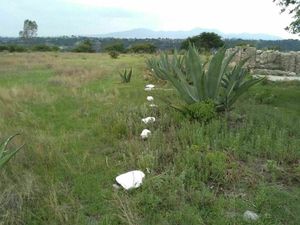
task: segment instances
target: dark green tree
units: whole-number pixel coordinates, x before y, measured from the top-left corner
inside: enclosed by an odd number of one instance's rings
[[[293,20],[290,24],[290,25],[285,28],[288,31],[294,34],[299,34],[300,32],[300,0],[274,0],[272,1],[278,4],[281,8],[281,13],[288,11],[287,12],[292,15],[293,19]]]
[[[137,43],[133,45],[129,48],[130,53],[131,52],[138,53],[147,53],[151,54],[156,52],[156,46],[151,43]]]
[[[224,44],[224,42],[219,35],[213,32],[204,32],[199,35],[192,37],[187,38],[186,40],[182,42],[181,47],[181,49],[188,49],[189,45],[192,44],[200,51],[209,51],[213,49],[218,49],[218,48],[223,46]]]
[[[92,53],[96,51],[93,48],[93,44],[90,40],[86,39],[88,40],[85,40],[79,43],[73,50],[75,52],[87,52]]]
[[[22,38],[27,39],[34,37],[38,36],[37,35],[38,26],[36,22],[34,21],[32,21],[28,19],[24,21],[23,30],[19,32],[19,36]]]
[[[115,42],[113,43],[112,43],[104,47],[104,50],[108,52],[114,52],[112,51],[121,53],[125,52],[125,48],[123,43],[121,42]]]

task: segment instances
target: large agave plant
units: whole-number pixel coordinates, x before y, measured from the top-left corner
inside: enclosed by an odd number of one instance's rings
[[[8,151],[7,147],[9,143],[15,136],[19,135],[20,134],[16,134],[11,136],[8,139],[2,143],[0,143],[0,170],[17,152],[25,145],[23,145],[16,149],[9,151]]]
[[[148,67],[150,67],[158,78],[170,81],[177,90],[185,102],[190,105],[191,104],[206,101],[214,101],[217,111],[229,111],[239,96],[240,96],[252,86],[263,79],[246,78],[247,74],[247,70],[243,67],[247,60],[240,61],[236,66],[230,67],[229,65],[236,53],[234,53],[225,58],[226,49],[222,48],[212,57],[207,68],[201,60],[200,55],[194,46],[189,46],[188,50],[184,56],[179,56],[175,53],[171,59],[166,53],[162,53],[159,58],[152,58],[147,61]]]

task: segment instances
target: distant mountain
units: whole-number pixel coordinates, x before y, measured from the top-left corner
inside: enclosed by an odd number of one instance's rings
[[[253,40],[279,40],[283,38],[276,36],[267,34],[259,33],[254,34],[248,33],[224,33],[218,30],[214,29],[207,29],[197,28],[187,31],[155,31],[148,29],[141,28],[139,29],[134,29],[126,31],[116,32],[99,35],[92,35],[95,37],[100,37],[104,38],[108,37],[119,38],[135,38],[139,39],[152,38],[158,39],[157,38],[183,39],[193,36],[197,35],[203,32],[214,32],[218,34],[224,38],[237,38]]]

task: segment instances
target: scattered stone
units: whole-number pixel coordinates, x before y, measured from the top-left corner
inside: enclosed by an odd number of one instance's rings
[[[145,175],[142,171],[138,170],[134,170],[136,171],[130,171],[126,173],[120,175],[116,177],[116,182],[122,186],[125,190],[129,190],[135,188],[137,188],[141,186]]]
[[[145,140],[146,139],[151,135],[151,131],[147,129],[144,129],[141,134],[141,138]]]
[[[147,96],[147,101],[153,101],[155,99],[151,96]]]
[[[145,117],[147,118],[143,118],[142,121],[143,122],[146,124],[155,122],[156,118],[155,120],[155,117]]]
[[[144,90],[146,91],[150,91],[154,89],[155,85],[151,84],[147,84],[149,85],[146,85]]]
[[[113,184],[113,188],[117,190],[121,188],[121,186],[117,184]]]
[[[249,221],[255,221],[259,219],[259,215],[251,211],[248,210],[244,212],[243,216],[244,220]]]
[[[149,84],[144,87],[146,88],[154,88],[156,86],[152,84]]]
[[[155,104],[150,104],[149,107],[154,108],[159,107]]]

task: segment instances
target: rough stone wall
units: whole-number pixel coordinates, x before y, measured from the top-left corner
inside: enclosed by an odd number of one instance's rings
[[[246,66],[251,69],[253,73],[258,74],[267,75],[290,76],[300,75],[300,52],[282,52],[270,50],[264,51],[260,50],[256,50],[256,48],[252,47],[238,47],[232,48],[227,50],[226,54],[228,55],[236,51],[237,52],[233,60],[235,63],[245,58],[250,57],[246,65]]]

